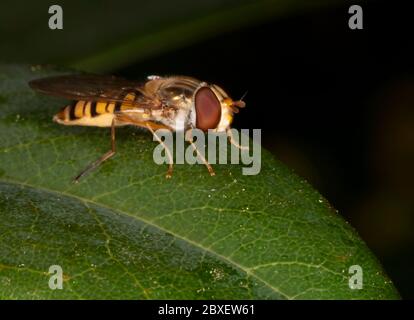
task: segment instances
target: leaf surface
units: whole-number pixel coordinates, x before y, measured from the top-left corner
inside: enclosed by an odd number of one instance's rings
[[[241,165],[215,165],[216,176],[210,177],[202,165],[176,165],[173,179],[165,179],[166,167],[153,162],[153,150],[156,145],[149,133],[129,128],[119,128],[117,135],[118,154],[78,184],[73,184],[70,179],[85,166],[108,150],[110,134],[108,129],[58,126],[50,119],[66,102],[62,100],[35,94],[26,84],[30,79],[63,73],[54,70],[35,67],[2,65],[0,72],[0,298],[26,298],[203,299],[396,299],[399,295],[375,258],[355,232],[327,202],[324,198],[266,151],[262,149],[262,171],[256,176],[242,176]],[[363,290],[351,290],[349,286],[349,267],[357,264],[363,268]],[[51,276],[48,272],[51,265],[60,265],[63,271],[63,290],[50,290],[48,283]]]

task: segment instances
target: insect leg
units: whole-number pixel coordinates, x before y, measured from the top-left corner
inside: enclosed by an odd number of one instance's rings
[[[239,149],[243,150],[247,150],[250,148],[247,146],[242,146],[235,141],[233,135],[231,131],[231,129],[227,129],[226,133],[229,139],[230,143]]]
[[[192,147],[203,162],[207,168],[207,169],[212,177],[213,175],[214,177],[215,173],[212,167],[208,162],[205,157],[201,154],[194,143],[192,138],[190,134],[188,133],[191,133],[191,129],[187,131],[185,135],[186,140],[190,143]]]
[[[167,146],[157,135],[150,124],[148,123],[147,122],[146,126],[151,132],[154,136],[164,148],[169,159],[169,167],[166,176],[166,178],[170,178],[172,177],[173,167],[173,158],[171,152],[168,148]]]
[[[88,166],[73,179],[73,182],[78,183],[80,179],[84,176],[88,174],[95,169],[102,163],[113,156],[115,153],[115,120],[112,120],[111,127],[111,150],[107,152],[101,157],[95,161],[93,162]]]

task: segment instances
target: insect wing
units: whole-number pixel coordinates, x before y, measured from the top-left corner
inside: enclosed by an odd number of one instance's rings
[[[132,105],[138,105],[142,107],[146,105],[151,106],[151,99],[144,94],[142,83],[130,81],[124,79],[108,76],[86,75],[67,75],[65,76],[60,76],[43,78],[30,81],[29,84],[31,88],[41,93],[49,95],[61,97],[73,100],[101,101],[112,102],[121,102],[125,103],[125,96],[129,93],[134,93],[138,97],[132,101],[127,101]]]

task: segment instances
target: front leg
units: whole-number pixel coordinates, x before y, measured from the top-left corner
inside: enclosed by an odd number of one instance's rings
[[[194,150],[195,150],[198,156],[202,161],[205,165],[211,176],[214,176],[215,174],[215,173],[212,167],[208,162],[204,156],[200,153],[193,141],[192,133],[192,129],[190,129],[185,132],[185,140],[189,142]]]

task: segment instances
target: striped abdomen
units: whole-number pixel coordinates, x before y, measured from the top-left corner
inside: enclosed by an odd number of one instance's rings
[[[111,126],[114,115],[115,112],[124,111],[132,108],[128,101],[132,101],[136,98],[134,93],[130,93],[125,96],[124,103],[116,102],[92,101],[82,101],[84,100],[77,101],[72,104],[65,107],[58,113],[54,116],[53,120],[61,124],[68,125],[94,126],[105,127]]]

